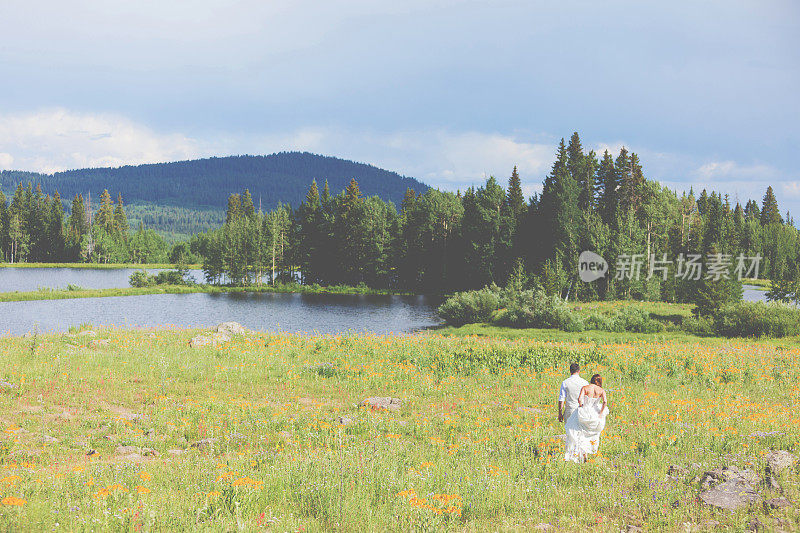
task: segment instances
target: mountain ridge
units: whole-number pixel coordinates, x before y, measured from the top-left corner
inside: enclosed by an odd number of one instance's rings
[[[368,164],[309,152],[290,151],[263,155],[243,155],[221,156],[170,162],[77,169],[57,172],[50,174],[25,171],[0,171],[0,189],[10,196],[18,183],[34,182],[41,185],[44,193],[53,194],[57,189],[64,200],[89,192],[96,198],[106,188],[114,196],[121,193],[126,204],[150,204],[196,208],[224,209],[229,194],[239,192],[247,188],[256,202],[260,199],[264,209],[274,208],[279,202],[297,206],[303,199],[314,178],[321,189],[327,178],[332,195],[337,194],[346,187],[351,178],[355,178],[365,196],[375,195],[399,205],[408,187],[420,194],[430,187],[418,180]]]

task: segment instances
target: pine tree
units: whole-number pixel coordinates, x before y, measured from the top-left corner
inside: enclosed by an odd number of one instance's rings
[[[515,223],[515,228],[526,211],[527,207],[521,186],[521,180],[516,166],[514,166],[511,176],[509,180],[507,192],[504,204],[507,213]]]
[[[241,197],[241,211],[243,215],[248,218],[252,218],[255,214],[255,210],[254,205],[251,194],[249,189],[245,189]]]
[[[65,246],[64,223],[64,214],[62,201],[59,192],[56,191],[50,203],[47,224],[47,236],[49,252],[48,257],[50,261],[65,261],[69,259],[64,256]]]
[[[108,190],[106,188],[101,195],[100,200],[100,206],[94,220],[94,225],[104,229],[110,233],[114,228],[114,209],[112,200]]]
[[[298,261],[305,284],[321,282],[322,258],[320,254],[322,245],[323,216],[321,203],[316,181],[313,180],[305,199],[298,209],[297,214],[299,230],[298,235],[299,240],[298,247]]]
[[[598,201],[598,207],[602,219],[605,223],[610,225],[616,218],[618,202],[618,190],[619,184],[614,166],[614,160],[610,153],[606,150],[603,155],[597,174],[600,185],[600,189]]]
[[[775,195],[771,186],[768,186],[762,203],[761,216],[760,220],[762,225],[775,224],[780,224],[782,221]]]
[[[241,198],[239,194],[232,194],[228,196],[228,201],[226,213],[226,224],[230,224],[234,221],[242,216],[242,209]]]
[[[122,194],[119,192],[114,211],[114,220],[115,226],[118,231],[126,235],[129,229],[129,225],[123,204]]]

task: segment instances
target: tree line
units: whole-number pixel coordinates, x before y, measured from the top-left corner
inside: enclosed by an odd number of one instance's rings
[[[192,237],[186,251],[204,258],[204,269],[209,282],[243,284],[299,280],[307,284],[348,284],[422,292],[448,292],[510,282],[537,282],[548,294],[583,300],[625,298],[694,302],[699,291],[716,292],[738,300],[742,289],[732,275],[737,256],[761,257],[759,277],[798,279],[800,239],[789,214],[781,216],[772,187],[768,187],[762,202],[731,203],[729,196],[707,191],[678,194],[646,178],[638,156],[623,147],[615,157],[606,150],[601,156],[584,150],[577,132],[567,142],[562,139],[553,165],[540,193],[526,199],[515,167],[505,188],[492,176],[481,186],[454,193],[430,189],[419,195],[409,188],[399,208],[374,196],[364,198],[355,179],[337,195],[331,195],[326,181],[321,192],[315,180],[297,208],[285,204],[265,213],[256,210],[249,192],[229,196],[225,225],[219,229]],[[591,284],[577,280],[579,253],[585,249],[598,253],[614,268],[619,257],[639,255],[646,264],[640,276],[607,276]],[[725,276],[711,280],[680,277],[680,260],[661,267],[664,275],[647,276],[648,258],[685,258],[696,256],[705,263],[724,256],[731,263]]]
[[[114,203],[108,190],[103,190],[95,213],[90,196],[75,195],[70,205],[70,215],[66,215],[62,199],[57,190],[52,196],[43,194],[41,186],[26,185],[18,184],[10,203],[0,190],[0,259],[9,263],[30,262],[56,262],[143,263],[166,262],[169,248],[164,239],[152,230],[146,230],[141,226],[131,233],[121,194]]]
[[[201,262],[208,282],[243,285],[298,281],[309,285],[363,284],[376,288],[427,293],[473,289],[492,284],[539,285],[547,294],[578,300],[629,298],[671,301],[695,301],[700,293],[712,297],[709,301],[740,298],[741,286],[730,275],[711,279],[681,276],[682,260],[694,256],[707,265],[713,258],[761,257],[759,277],[774,279],[772,297],[788,300],[800,294],[800,237],[788,212],[782,217],[772,187],[768,187],[761,201],[732,202],[727,195],[709,191],[676,193],[647,178],[637,155],[623,148],[615,155],[585,150],[576,132],[568,141],[561,139],[553,166],[544,180],[542,191],[526,199],[516,167],[504,187],[492,176],[483,185],[454,193],[428,189],[421,194],[409,187],[398,208],[377,196],[363,196],[356,178],[334,196],[326,179],[321,188],[315,180],[297,207],[281,203],[267,212],[257,209],[250,191],[229,195],[223,226],[194,236],[169,250],[164,240],[150,230],[130,231],[120,195],[114,203],[106,190],[94,215],[90,199],[76,194],[66,217],[59,195],[43,195],[40,188],[18,186],[10,205],[0,194],[0,248],[5,261],[87,261],[110,262]],[[602,256],[614,271],[620,257],[640,256],[645,263],[641,276],[608,275],[592,283],[581,282],[577,277],[579,253],[588,249]],[[646,275],[649,258],[668,259],[657,276]]]

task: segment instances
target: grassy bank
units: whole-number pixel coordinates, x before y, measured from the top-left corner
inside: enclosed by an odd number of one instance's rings
[[[106,264],[98,263],[0,263],[0,268],[66,268],[89,269],[173,269],[176,265],[167,263],[163,264],[145,264],[123,263],[110,263]],[[186,265],[190,269],[199,269],[203,266],[199,264]]]
[[[100,289],[41,289],[36,291],[18,292],[20,291],[0,293],[0,303],[5,302],[43,300],[129,296],[157,294],[221,293],[282,293],[327,294],[380,295],[399,294],[388,291],[372,289],[364,287],[338,286],[321,287],[313,286],[293,285],[238,287],[219,286],[200,284],[198,285],[161,285],[149,287],[135,287]]]
[[[757,288],[765,290],[769,290],[771,287],[771,280],[765,279],[746,278],[742,280],[742,284],[746,285],[750,285]]]
[[[620,531],[630,524],[651,531],[682,531],[713,526],[739,532],[755,518],[770,530],[782,519],[790,530],[800,524],[798,508],[765,511],[760,505],[734,512],[717,512],[697,501],[700,474],[719,465],[733,465],[763,474],[767,450],[800,448],[800,349],[750,341],[641,338],[631,343],[551,339],[424,335],[407,337],[278,335],[250,333],[212,347],[193,349],[187,343],[197,331],[105,331],[92,337],[0,338],[1,374],[0,523],[8,530],[108,530],[443,531],[520,530],[547,523],[563,531]],[[565,464],[553,405],[567,364],[581,359],[585,374],[603,373],[612,411],[597,458],[584,465]],[[403,401],[399,411],[370,411],[355,405],[370,396],[392,396]],[[800,471],[796,465],[778,476],[787,499],[800,501]],[[666,475],[672,464],[687,469],[671,478]],[[759,486],[762,497],[777,495]]]

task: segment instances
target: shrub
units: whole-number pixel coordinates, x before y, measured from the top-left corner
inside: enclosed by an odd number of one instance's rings
[[[683,319],[680,328],[681,330],[694,335],[703,336],[715,336],[715,330],[713,319],[706,317],[689,317]]]
[[[181,285],[186,284],[185,278],[181,272],[177,270],[165,270],[167,271],[162,271],[157,274],[154,279],[154,283],[157,285]]]
[[[488,322],[494,312],[501,307],[500,291],[494,286],[476,290],[456,293],[445,300],[438,308],[439,315],[449,324],[459,326],[471,323]]]
[[[155,284],[154,280],[152,276],[148,274],[146,270],[140,270],[131,274],[129,278],[129,282],[132,287],[147,287],[151,286]]]
[[[572,332],[583,331],[585,328],[583,320],[569,309],[568,305],[558,296],[547,296],[543,290],[534,290],[517,294],[509,304],[506,312],[501,315],[496,323],[513,327],[544,328],[555,328]]]
[[[624,307],[617,310],[611,318],[610,323],[611,327],[610,331],[621,332],[650,333],[656,333],[664,331],[664,326],[659,322],[650,318],[650,314],[641,309],[633,307]]]
[[[714,314],[714,328],[717,333],[727,337],[760,337],[764,336],[775,337],[795,336],[800,334],[800,310],[791,306],[774,302],[768,304],[761,302],[739,302],[723,307]]]

